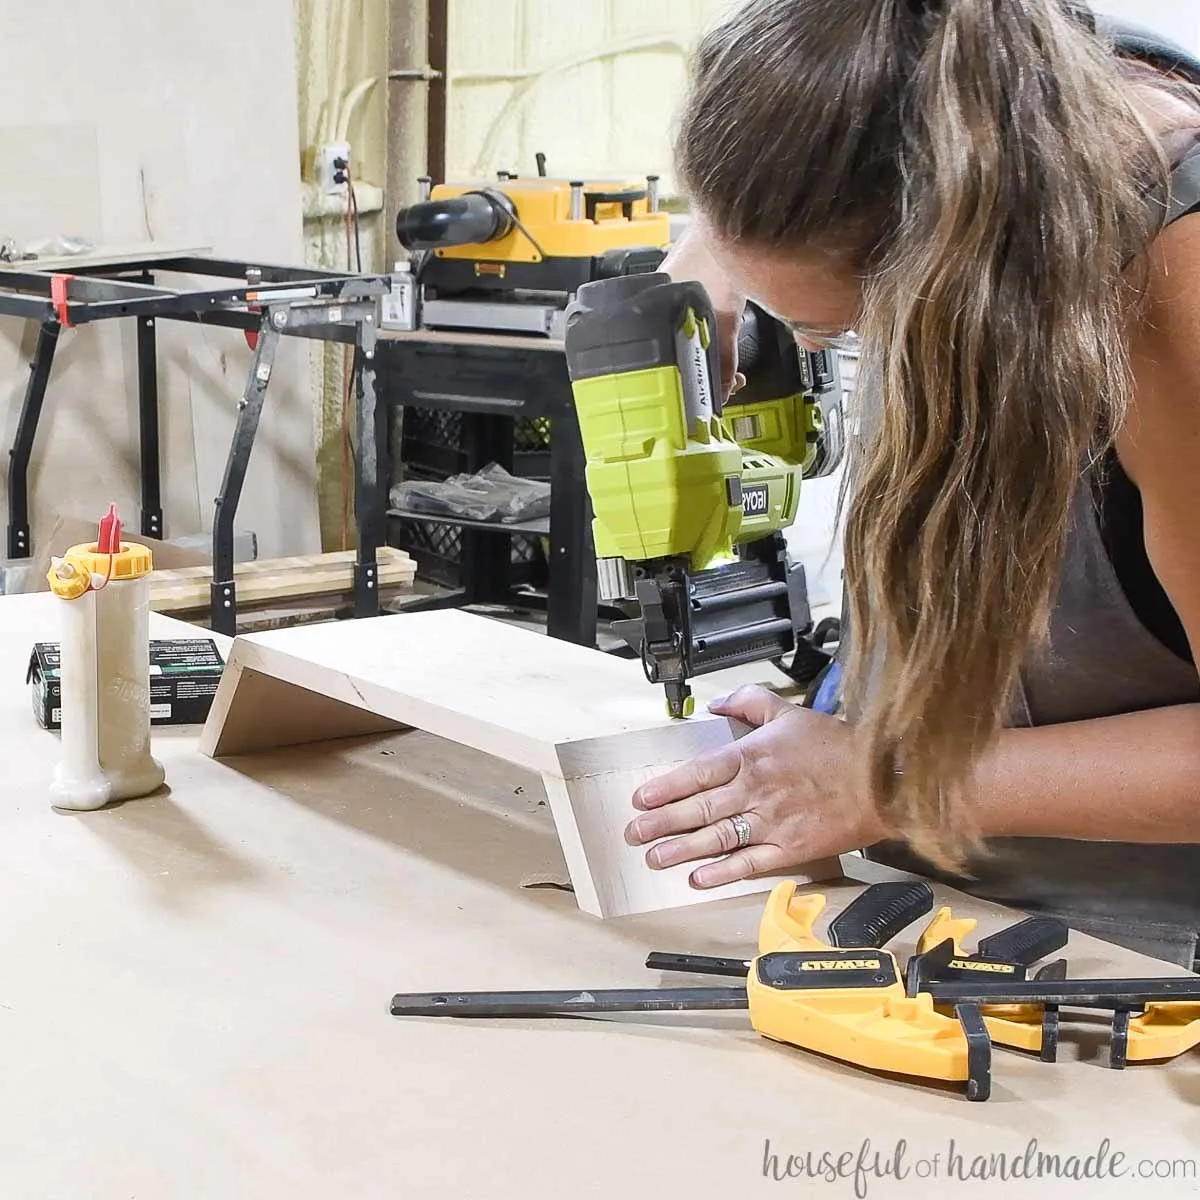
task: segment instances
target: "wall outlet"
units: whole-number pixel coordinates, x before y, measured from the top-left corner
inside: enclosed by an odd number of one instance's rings
[[[317,184],[321,191],[327,194],[345,193],[347,180],[346,169],[351,159],[351,146],[346,142],[324,144],[319,150],[316,163]]]

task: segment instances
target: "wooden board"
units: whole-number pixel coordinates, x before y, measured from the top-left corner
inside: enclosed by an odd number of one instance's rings
[[[725,719],[706,715],[675,722],[667,716],[661,690],[647,685],[639,665],[492,620],[454,610],[382,617],[238,637],[201,741],[202,751],[215,757],[242,754],[366,731],[347,716],[350,710],[423,731],[537,772],[542,776],[578,902],[583,909],[601,917],[651,911],[768,889],[775,880],[759,879],[700,893],[687,882],[694,865],[653,872],[644,864],[645,849],[627,846],[622,831],[634,815],[631,793],[645,779],[705,751],[729,744],[743,732]],[[314,693],[336,704],[340,720],[326,727],[312,716]],[[804,878],[837,878],[841,866],[835,861],[810,865]]]
[[[354,550],[250,562],[234,566],[239,607],[310,596],[347,594],[353,591]],[[151,606],[156,612],[204,611],[210,604],[211,565],[154,571],[151,582]],[[416,564],[405,552],[391,547],[380,547],[377,553],[380,589],[410,586],[415,578]]]
[[[36,259],[0,263],[0,271],[15,272],[29,272],[90,269],[121,266],[125,264],[203,256],[211,253],[211,247],[187,245],[169,246],[153,243],[100,247],[83,254],[66,256],[44,256]]]

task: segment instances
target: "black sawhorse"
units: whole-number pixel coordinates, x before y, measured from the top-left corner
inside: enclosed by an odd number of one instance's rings
[[[354,579],[355,616],[379,614],[377,548],[384,543],[386,500],[386,412],[376,404],[375,369],[378,300],[391,286],[388,277],[264,265],[189,255],[144,256],[130,261],[88,256],[66,271],[12,269],[0,272],[0,314],[39,321],[40,329],[10,456],[7,550],[10,559],[28,558],[32,551],[28,499],[30,463],[58,340],[63,329],[104,319],[135,318],[137,337],[141,486],[141,534],[157,539],[165,536],[161,502],[156,323],[159,318],[231,327],[245,331],[255,350],[214,510],[211,628],[231,636],[236,632],[237,602],[234,574],[234,521],[280,338],[294,336],[353,345],[356,380],[355,499],[357,550]],[[156,275],[172,273],[226,280],[221,286],[169,288],[156,284]]]

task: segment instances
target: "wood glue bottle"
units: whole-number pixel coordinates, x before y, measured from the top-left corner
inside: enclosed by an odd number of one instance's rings
[[[153,555],[144,545],[121,542],[121,524],[114,504],[100,523],[98,542],[74,546],[53,561],[48,576],[51,589],[61,600],[61,757],[54,774],[50,793],[55,808],[90,812],[114,801],[147,795],[162,786],[165,771],[150,753],[149,584]]]

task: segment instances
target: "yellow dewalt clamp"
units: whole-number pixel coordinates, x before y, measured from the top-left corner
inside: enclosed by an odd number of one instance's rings
[[[1120,1070],[1130,1062],[1167,1061],[1200,1045],[1200,977],[1195,975],[1159,978],[1101,979],[1068,979],[1065,959],[1048,963],[1031,979],[1026,977],[1027,966],[1066,944],[1066,927],[1050,917],[1032,917],[979,942],[977,955],[963,953],[961,938],[974,930],[974,920],[953,918],[949,909],[941,909],[920,939],[917,954],[907,963],[906,990],[911,994],[931,993],[939,1010],[968,998],[979,1004],[991,1040],[1008,1047],[1039,1052],[1043,1061],[1052,1062],[1056,1057],[1061,1009],[1074,1008],[1112,1011],[1109,1066]]]
[[[825,942],[812,929],[827,903],[821,894],[797,895],[794,882],[778,885],[769,898],[760,927],[758,957],[748,966],[746,986],[751,1022],[761,1035],[877,1071],[966,1084],[971,1099],[985,1099],[990,1089],[990,1048],[978,1008],[969,1002],[948,1013],[936,1008],[929,994],[907,995],[897,959],[882,945],[932,905],[932,893],[926,884],[878,884],[868,889],[830,922]]]
[[[798,894],[796,883],[778,884],[769,896],[760,925],[757,959],[725,960],[699,956],[652,953],[645,963],[650,969],[744,976],[752,1026],[763,1036],[873,1070],[967,1084],[973,1098],[986,1098],[989,1069],[987,1039],[980,1020],[968,1011],[965,1022],[959,1014],[939,1012],[928,995],[908,997],[895,955],[882,946],[932,907],[932,892],[925,883],[884,883],[871,886],[829,922],[824,941],[813,930],[827,903],[822,894]]]
[[[1200,976],[1140,979],[1067,979],[1060,960],[1027,979],[1028,968],[1066,942],[1064,926],[1048,917],[1029,918],[979,941],[976,953],[966,953],[961,942],[976,926],[943,908],[932,918],[903,974],[886,942],[932,909],[933,892],[925,882],[893,882],[871,885],[829,922],[823,939],[813,930],[827,903],[821,894],[800,894],[795,883],[783,882],[770,893],[760,924],[757,955],[750,959],[652,953],[645,965],[661,971],[737,977],[737,986],[396,994],[390,1008],[396,1016],[557,1017],[629,1012],[748,1009],[752,1027],[764,1037],[874,1071],[963,1084],[968,1099],[982,1102],[991,1094],[991,1043],[1037,1052],[1048,1062],[1055,1057],[1060,1009],[1078,1008],[1113,1012],[1112,1066],[1172,1058],[1200,1044]]]
[[[918,956],[910,961],[910,978],[922,961],[927,965],[927,977],[944,982],[954,980],[1025,980],[1029,967],[1066,946],[1069,931],[1064,923],[1052,917],[1033,916],[980,940],[975,954],[964,950],[962,940],[974,931],[978,922],[969,918],[955,918],[949,906],[939,909],[917,943]],[[990,1036],[999,1045],[1039,1053],[1047,1063],[1056,1059],[1059,1015],[1056,1007],[1048,1005],[988,1005],[981,1010]],[[1037,972],[1036,978],[1042,981],[1066,978],[1066,960],[1055,960]]]

